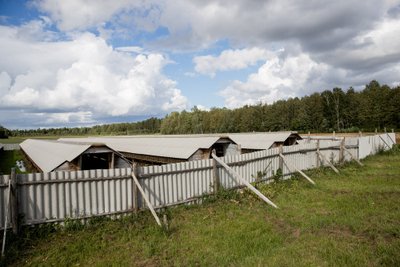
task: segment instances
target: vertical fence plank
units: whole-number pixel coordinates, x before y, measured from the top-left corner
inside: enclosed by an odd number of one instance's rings
[[[18,235],[19,233],[19,224],[18,217],[19,213],[18,192],[18,185],[17,176],[15,168],[11,168],[11,193],[10,197],[11,217],[11,223],[14,235]]]

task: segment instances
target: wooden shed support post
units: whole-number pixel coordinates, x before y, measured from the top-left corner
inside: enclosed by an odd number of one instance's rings
[[[17,177],[15,168],[11,168],[11,196],[10,200],[11,212],[11,222],[14,234],[17,235],[19,234],[19,224],[18,215],[19,211],[18,198],[18,188]]]
[[[288,162],[283,155],[284,154],[279,154],[279,155],[282,159],[284,163],[288,168],[293,170],[293,169],[297,171],[298,172],[311,183],[314,185],[315,185],[315,182],[310,178],[303,172],[295,166],[288,163]]]
[[[139,210],[139,190],[137,185],[132,176],[133,180],[133,191],[132,198],[133,208],[134,212],[138,212]],[[138,170],[137,163],[133,162],[132,165],[132,172],[136,178],[137,176],[138,178]]]
[[[364,166],[364,164],[359,161],[346,147],[344,147],[344,151],[348,153],[353,160],[357,162],[360,166]]]
[[[115,154],[113,151],[111,154],[111,161],[110,166],[111,164],[110,168],[114,169],[115,167]]]
[[[142,196],[149,208],[158,225],[161,226],[162,226],[161,222],[152,205],[149,200],[145,194],[145,193],[140,184],[136,176],[132,170],[132,176],[133,180],[136,185],[137,188],[140,192]]]
[[[265,202],[270,205],[274,207],[274,208],[278,208],[276,204],[275,204],[265,196],[247,181],[241,177],[240,176],[238,173],[231,168],[214,154],[212,154],[213,159],[214,159],[222,166],[234,177],[244,184],[252,191],[258,196]]]
[[[219,190],[220,186],[220,182],[218,170],[218,162],[213,157],[213,184],[214,194],[217,194]],[[212,151],[212,155],[214,156],[216,155],[215,150],[214,148]]]
[[[326,158],[320,151],[317,151],[318,156],[321,160],[322,161],[327,163],[333,171],[334,170],[337,174],[339,174],[339,170],[327,159]]]

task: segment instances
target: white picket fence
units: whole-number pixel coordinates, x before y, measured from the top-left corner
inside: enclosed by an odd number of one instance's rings
[[[148,208],[140,195],[136,194],[130,168],[120,169],[61,172],[22,174],[17,174],[18,212],[22,217],[23,224],[28,225],[50,222],[60,222],[70,218],[89,218],[95,216],[110,216],[131,213],[137,208]],[[213,160],[209,159],[157,166],[139,167],[137,175],[140,183],[152,205],[157,208],[165,207],[195,201],[203,195],[213,193],[214,187]],[[291,164],[302,170],[316,168],[318,165],[317,148],[327,159],[336,164],[341,158],[346,161],[352,160],[349,154],[340,149],[341,141],[324,141],[318,142],[314,141],[294,146],[283,147],[281,151],[277,148],[235,156],[229,156],[220,158],[230,166],[248,182],[253,182],[259,179],[268,179],[275,175],[278,169],[282,167],[282,173],[286,176],[290,175],[290,171],[280,160],[279,155],[280,151]],[[384,134],[369,137],[353,138],[345,138],[345,145],[354,157],[361,159],[373,154],[382,149],[386,150],[392,147],[395,139],[395,134]],[[0,179],[0,227],[4,229],[4,220],[7,208],[8,184],[11,175],[2,175]],[[227,189],[242,186],[224,169],[218,166],[217,170],[220,185]]]

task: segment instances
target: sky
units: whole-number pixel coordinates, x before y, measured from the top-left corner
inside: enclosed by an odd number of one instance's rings
[[[206,111],[213,107],[234,108],[302,96],[336,87],[361,89],[373,79],[391,86],[400,85],[400,0],[347,0],[325,1],[293,0],[112,0],[70,0],[66,1],[46,0],[0,0],[0,124],[11,129],[88,126],[107,123],[139,121],[153,116],[162,117],[173,111],[191,110],[195,106]]]

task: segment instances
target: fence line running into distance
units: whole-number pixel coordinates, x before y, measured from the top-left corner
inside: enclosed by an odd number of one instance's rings
[[[111,216],[130,213],[142,209],[148,208],[136,189],[131,174],[132,168],[123,169],[87,170],[82,171],[39,173],[6,175],[0,176],[0,228],[4,229],[4,222],[8,191],[8,181],[14,177],[16,190],[11,192],[18,201],[10,211],[9,218],[16,214],[22,218],[22,224],[29,225],[51,222],[62,222],[68,218],[79,219],[84,219],[96,216]],[[228,156],[220,158],[249,183],[259,180],[267,180],[272,177],[281,169],[282,173],[286,177],[290,176],[291,172],[282,161],[279,156],[280,152],[284,155],[287,161],[301,170],[312,169],[326,164],[318,158],[317,150],[332,163],[351,160],[351,156],[344,152],[343,144],[357,160],[374,154],[383,149],[387,150],[393,146],[395,138],[394,133],[344,139],[345,141],[320,140],[320,142],[304,140],[302,144],[266,150],[235,156]],[[237,181],[220,165],[214,173],[213,166],[213,159],[208,159],[156,166],[139,167],[135,170],[140,183],[152,205],[156,208],[161,208],[195,201],[206,194],[212,194],[215,190],[214,184],[217,176],[219,185],[227,189],[243,186]]]

